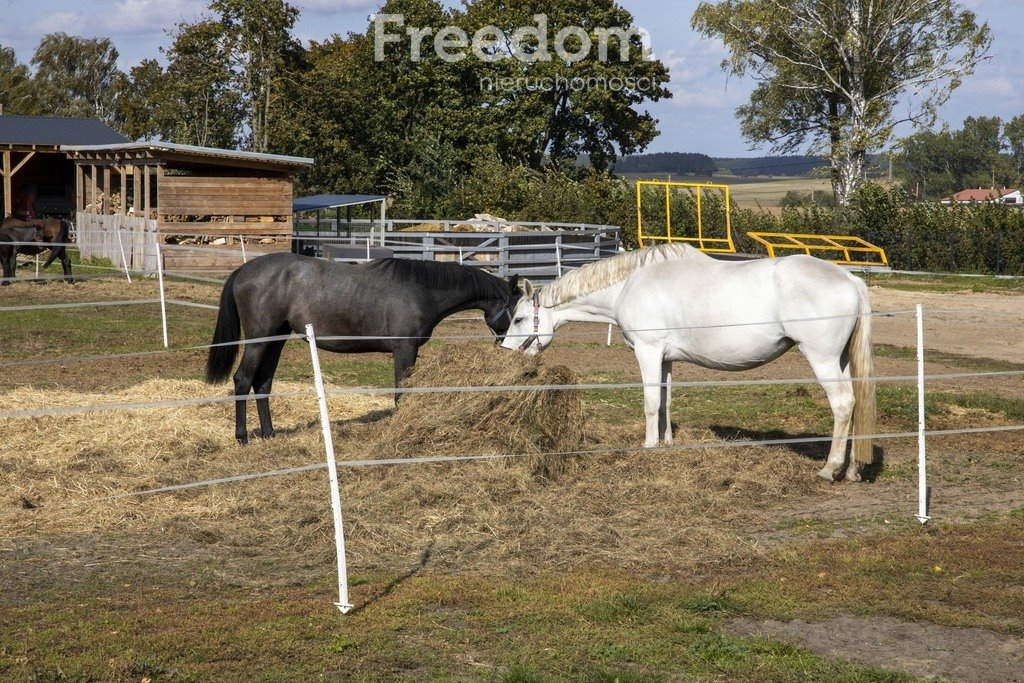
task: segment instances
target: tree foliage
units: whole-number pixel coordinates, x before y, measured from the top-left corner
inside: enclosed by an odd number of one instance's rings
[[[896,124],[905,121],[931,125],[937,109],[986,56],[992,40],[987,25],[979,26],[973,14],[952,0],[722,0],[716,3],[702,2],[693,16],[691,24],[705,36],[722,39],[732,56],[722,66],[734,75],[753,77],[756,85],[748,103],[737,110],[744,136],[753,142],[770,143],[776,151],[787,153],[806,147],[829,154],[834,192],[840,205],[847,204],[856,190],[867,154],[886,145]],[[896,115],[896,106],[905,102],[910,109],[904,117]]]
[[[378,61],[373,20],[362,31],[301,45],[293,31],[300,11],[285,0],[212,0],[198,17],[169,27],[170,45],[162,50],[163,59],[146,59],[123,74],[116,67],[117,53],[110,41],[54,34],[43,39],[32,61],[36,74],[16,62],[12,51],[0,51],[0,95],[8,112],[32,110],[36,102],[23,94],[37,91],[41,113],[100,117],[134,139],[157,138],[193,145],[234,148],[313,157],[318,163],[298,178],[298,191],[394,193],[397,199],[392,214],[460,217],[486,210],[520,220],[557,220],[629,224],[632,209],[629,186],[604,172],[621,156],[642,152],[658,134],[657,122],[643,105],[669,96],[667,67],[652,57],[631,15],[614,0],[466,0],[457,8],[439,0],[386,0],[379,13],[403,16],[402,43]],[[493,26],[506,31],[506,41],[492,41],[459,61],[439,55],[432,33],[415,55],[403,27],[474,33]],[[509,39],[519,27],[537,25],[537,33],[515,44]],[[552,49],[560,43],[575,55],[565,56]],[[543,59],[547,43],[552,58]]]
[[[244,114],[244,131],[241,136],[244,146],[254,151],[265,152],[270,149],[274,115],[284,88],[282,81],[290,77],[298,61],[301,47],[291,33],[300,11],[283,0],[212,0],[209,7],[219,18],[225,43],[230,47],[229,62],[237,80],[236,93]]]
[[[903,140],[894,165],[896,176],[914,196],[921,198],[939,198],[966,189],[977,187],[1017,187],[1024,182],[1024,114],[1004,124],[998,117],[968,117],[959,131],[946,128],[937,131],[921,131]]]
[[[157,118],[153,125],[161,131],[163,136],[175,142],[204,146],[233,148],[237,145],[243,116],[241,95],[235,86],[235,76],[232,70],[232,46],[219,21],[204,19],[193,23],[180,22],[172,35],[172,44],[165,52],[168,62],[163,87],[165,110],[156,112]]]
[[[88,39],[59,32],[45,35],[36,49],[31,61],[35,67],[34,82],[43,111],[52,116],[95,117],[109,123],[115,123],[115,116],[124,76],[117,66],[118,52],[109,39]]]
[[[40,104],[28,65],[20,64],[13,49],[0,46],[0,103],[4,114],[35,115],[40,114]]]

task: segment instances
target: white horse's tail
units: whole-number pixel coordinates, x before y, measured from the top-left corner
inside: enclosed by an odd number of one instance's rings
[[[867,286],[856,277],[860,296],[859,315],[849,343],[849,354],[855,401],[853,419],[853,438],[851,448],[851,466],[870,464],[873,460],[873,444],[871,439],[862,437],[873,435],[876,429],[876,389],[873,377],[873,351],[871,339],[872,318]]]

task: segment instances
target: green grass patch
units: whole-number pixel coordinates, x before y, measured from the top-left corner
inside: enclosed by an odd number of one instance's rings
[[[470,576],[421,576],[406,581],[396,592],[350,617],[341,617],[329,603],[330,582],[257,592],[219,586],[183,591],[178,575],[149,575],[144,591],[107,571],[91,580],[49,588],[28,604],[6,605],[0,623],[0,677],[11,679],[191,680],[258,678],[277,679],[349,678],[359,680],[642,681],[748,679],[790,681],[905,681],[906,676],[812,654],[777,641],[732,635],[718,619],[726,614],[710,609],[706,596],[677,583],[647,584],[635,577],[582,574],[509,581]]]

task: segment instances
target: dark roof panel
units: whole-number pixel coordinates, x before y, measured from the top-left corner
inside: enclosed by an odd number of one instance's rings
[[[298,198],[293,200],[293,212],[298,212],[345,207],[385,201],[388,197],[375,195],[318,195],[310,197]]]
[[[98,119],[42,117],[11,115],[0,115],[0,144],[27,145],[91,145],[125,143],[127,139]]]

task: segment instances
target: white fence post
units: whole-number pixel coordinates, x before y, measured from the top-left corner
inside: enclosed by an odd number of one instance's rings
[[[612,346],[613,329],[613,325],[609,324],[608,328],[607,339],[607,346],[610,347]]]
[[[128,284],[132,284],[129,268],[128,260],[125,253],[121,231],[121,226],[119,225],[117,229],[117,235],[119,248],[123,267],[125,271]]]
[[[329,473],[337,555],[339,600],[336,605],[343,614],[347,614],[353,606],[349,601],[347,579],[347,571],[343,522],[337,469],[325,391],[313,325],[309,323],[306,327],[306,335],[309,344],[319,406]]]
[[[919,484],[918,488],[919,504],[917,518],[921,524],[925,524],[929,521],[928,510],[928,493],[926,465],[925,380],[923,317],[923,307],[919,303],[916,307],[918,382],[918,446]]]
[[[156,258],[162,322],[163,344],[165,349],[169,348],[168,327],[166,309],[166,302],[164,286],[163,269],[162,259],[160,247],[160,236],[157,232],[155,245],[156,247]]]
[[[239,235],[239,239],[243,261],[243,265],[247,263],[247,257],[244,239],[244,237]]]

